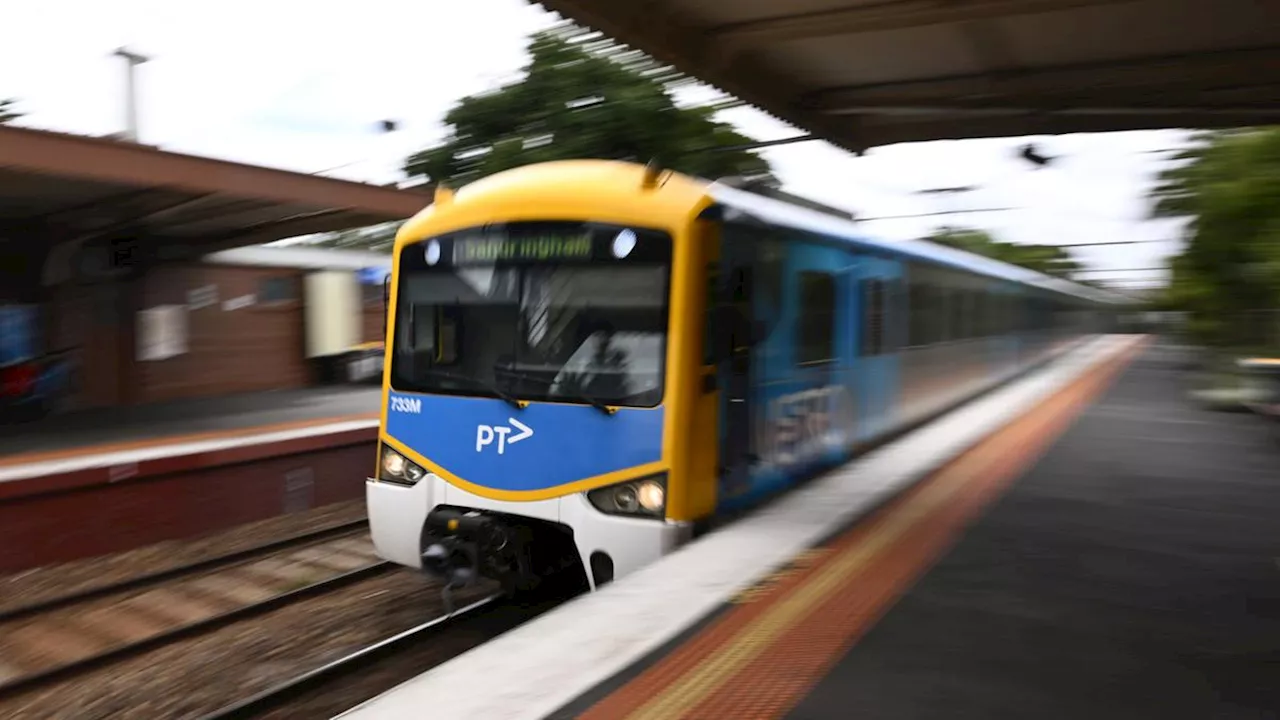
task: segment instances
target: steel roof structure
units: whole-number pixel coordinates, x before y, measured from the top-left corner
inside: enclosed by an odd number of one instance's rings
[[[1166,128],[1212,128],[1280,123],[1280,2],[1271,0],[637,0],[539,0],[543,6],[642,51],[822,139],[855,153],[877,145],[927,140]]]
[[[170,152],[130,142],[7,126],[0,126],[0,221],[13,225],[27,223],[48,228],[52,237],[62,239],[136,231],[167,242],[187,244],[206,252],[237,246],[259,244],[289,237],[370,225],[408,218],[431,202],[430,191],[378,186]]]

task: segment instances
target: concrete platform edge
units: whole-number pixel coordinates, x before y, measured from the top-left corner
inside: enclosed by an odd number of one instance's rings
[[[95,454],[81,454],[64,458],[0,466],[0,488],[5,488],[6,484],[73,476],[78,479],[71,486],[90,485],[99,474],[106,483],[146,476],[146,465],[163,461],[165,471],[174,472],[172,460],[180,458],[187,460],[179,470],[192,469],[186,466],[208,464],[199,461],[229,462],[251,461],[257,456],[278,454],[277,448],[287,449],[299,441],[326,437],[335,442],[350,434],[356,443],[375,440],[379,421],[372,419],[323,424],[255,435],[238,434],[233,437],[185,442],[159,442],[148,447]],[[9,495],[0,489],[0,496]]]

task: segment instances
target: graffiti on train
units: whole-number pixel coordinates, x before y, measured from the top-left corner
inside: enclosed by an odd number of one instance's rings
[[[771,398],[766,402],[756,424],[755,454],[763,465],[781,468],[811,460],[832,450],[843,448],[854,438],[856,419],[853,399],[847,387],[840,385],[829,385]]]

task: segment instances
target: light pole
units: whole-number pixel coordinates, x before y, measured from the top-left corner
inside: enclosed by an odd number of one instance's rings
[[[136,70],[137,66],[149,61],[149,57],[133,52],[121,46],[112,55],[126,59],[126,123],[125,138],[133,142],[138,142],[139,135],[138,130],[137,101]]]

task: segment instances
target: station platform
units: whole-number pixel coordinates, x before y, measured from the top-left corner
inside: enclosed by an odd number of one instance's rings
[[[39,457],[102,452],[109,448],[135,447],[163,442],[180,442],[198,437],[260,431],[267,428],[314,423],[377,418],[381,388],[336,386],[238,395],[172,402],[160,404],[79,411],[47,418],[34,423],[0,426],[0,467],[29,462]]]
[[[1212,413],[1189,401],[1176,351],[1143,338],[1103,338],[873,454],[593,595],[583,597],[344,714],[343,719],[420,717],[424,708],[443,717],[637,719],[718,718],[813,720],[844,718],[1275,718],[1280,705],[1280,453],[1265,422],[1251,415]]]
[[[245,523],[362,497],[364,478],[375,461],[380,389],[341,387],[267,393],[71,414],[28,426],[8,427],[0,439],[0,573],[132,549],[157,542],[194,537]]]

